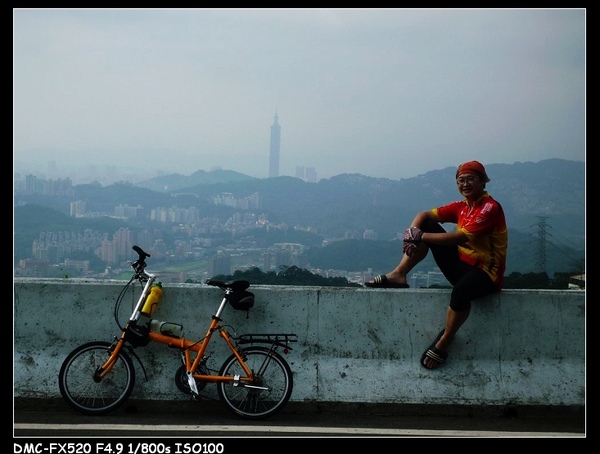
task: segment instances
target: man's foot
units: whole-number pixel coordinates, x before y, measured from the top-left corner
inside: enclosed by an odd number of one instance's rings
[[[446,360],[448,356],[447,352],[439,349],[436,345],[444,334],[445,330],[442,330],[438,335],[431,345],[425,351],[421,357],[421,365],[428,369],[434,369],[442,365]]]
[[[393,281],[386,275],[378,275],[371,281],[364,284],[366,287],[375,288],[409,288],[409,285],[405,282],[397,282]]]

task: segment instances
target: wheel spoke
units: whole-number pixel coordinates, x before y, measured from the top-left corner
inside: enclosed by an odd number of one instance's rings
[[[104,378],[98,381],[94,379],[95,372],[103,365],[110,355],[110,346],[108,342],[97,341],[85,344],[72,351],[64,361],[59,372],[59,385],[62,397],[73,407],[84,414],[103,414],[115,410],[128,398],[133,389],[135,381],[135,372],[131,358],[121,351],[117,360],[112,368]]]
[[[223,382],[218,384],[218,390],[221,400],[236,414],[248,419],[261,419],[272,415],[278,412],[290,398],[292,390],[292,374],[288,364],[282,356],[263,347],[250,347],[243,350],[243,356],[247,364],[254,373],[254,381],[245,386],[245,382],[240,382],[235,387],[233,382]],[[222,366],[220,375],[229,376],[239,375],[245,376],[244,370],[233,354]]]

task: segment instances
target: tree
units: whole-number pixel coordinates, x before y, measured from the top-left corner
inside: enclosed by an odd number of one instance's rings
[[[361,287],[361,284],[351,283],[345,278],[339,277],[328,278],[317,274],[310,273],[310,271],[296,266],[282,266],[279,273],[271,272],[262,272],[257,266],[244,271],[236,270],[233,275],[215,275],[213,279],[226,281],[233,280],[246,280],[255,285],[283,285],[306,286],[356,287]]]

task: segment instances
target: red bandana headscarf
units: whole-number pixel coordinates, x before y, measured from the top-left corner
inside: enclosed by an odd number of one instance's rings
[[[490,180],[486,172],[484,166],[480,162],[476,161],[469,161],[459,165],[456,174],[456,178],[463,174],[476,174],[480,176],[484,182],[489,182]]]

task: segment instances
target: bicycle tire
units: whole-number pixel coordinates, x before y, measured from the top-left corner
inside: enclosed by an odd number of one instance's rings
[[[293,378],[291,368],[282,355],[265,347],[254,346],[242,349],[242,355],[246,363],[255,374],[256,380],[250,384],[267,388],[267,390],[251,388],[240,383],[236,386],[234,382],[219,382],[217,388],[220,400],[226,404],[227,408],[237,415],[245,419],[255,420],[267,418],[279,412],[290,399],[293,387]],[[236,356],[232,354],[223,364],[218,375],[225,376],[232,376],[237,375],[246,376]]]
[[[59,386],[61,394],[68,404],[83,414],[92,415],[102,415],[115,410],[121,406],[130,396],[135,383],[135,370],[131,357],[121,349],[118,359],[108,374],[99,382],[94,381],[94,373],[109,357],[112,343],[102,341],[92,341],[76,348],[66,357],[61,366],[59,374]]]

